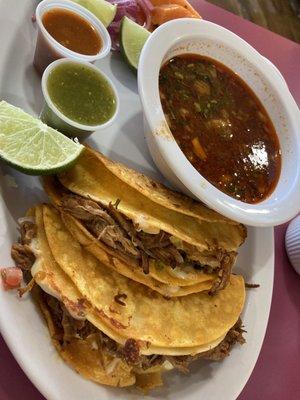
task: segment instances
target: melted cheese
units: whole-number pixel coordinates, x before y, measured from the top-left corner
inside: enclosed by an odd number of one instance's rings
[[[132,220],[136,229],[136,230],[141,231],[141,230],[146,233],[151,234],[158,234],[160,231],[160,229],[152,225],[148,222],[148,218],[144,215],[143,214],[139,214],[138,216],[133,219]]]

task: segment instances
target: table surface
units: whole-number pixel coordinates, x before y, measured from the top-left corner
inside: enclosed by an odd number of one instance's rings
[[[238,400],[281,400],[285,398],[289,400],[300,400],[300,278],[291,267],[284,249],[284,239],[286,224],[275,229],[276,258],[275,265],[275,276],[273,298],[268,328],[260,356],[253,372]],[[285,78],[292,93],[299,105],[300,103],[300,46],[292,42],[242,19],[202,0],[191,0],[191,2],[199,11],[204,18],[219,24],[231,30],[246,40],[278,67]],[[0,400],[43,400],[43,396],[39,393],[27,378],[18,365],[0,336]]]
[[[300,43],[300,0],[207,0],[211,3],[219,6],[233,13],[281,35],[296,42]]]

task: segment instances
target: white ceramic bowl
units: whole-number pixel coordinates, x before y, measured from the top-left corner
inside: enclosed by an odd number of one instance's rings
[[[199,199],[215,210],[228,217],[249,225],[260,226],[274,226],[287,221],[296,215],[300,209],[300,117],[299,110],[281,74],[273,64],[262,56],[244,40],[221,26],[204,20],[188,19],[179,19],[164,24],[153,32],[147,41],[141,53],[138,69],[138,85],[144,113],[146,139],[152,156],[156,164],[165,177],[180,190]],[[279,181],[273,193],[265,200],[256,204],[247,204],[232,198],[220,191],[199,174],[186,158],[173,137],[165,119],[159,96],[158,78],[161,65],[169,59],[177,55],[186,53],[201,54],[217,60],[224,64],[234,71],[252,88],[265,107],[276,129],[279,139],[282,152],[282,167]]]
[[[292,265],[298,274],[300,275],[300,215],[294,219],[289,225],[286,232],[285,240],[286,250],[290,261]]]

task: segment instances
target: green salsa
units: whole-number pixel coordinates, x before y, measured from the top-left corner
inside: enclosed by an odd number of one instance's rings
[[[101,74],[85,65],[69,62],[71,63],[64,63],[59,65],[50,72],[47,83],[47,89],[50,97],[55,106],[62,114],[75,122],[85,125],[100,125],[108,121],[114,115],[116,108],[116,99],[113,91],[110,85],[107,81]]]

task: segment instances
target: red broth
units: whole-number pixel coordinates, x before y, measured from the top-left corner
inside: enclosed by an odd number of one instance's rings
[[[223,192],[234,198],[247,203],[256,203],[263,200],[271,194],[278,181],[281,168],[281,152],[278,138],[273,125],[265,109],[258,98],[245,82],[231,70],[222,64],[212,59],[197,55],[188,54],[175,57],[167,62],[160,70],[159,81],[160,96],[163,110],[172,133],[179,146],[189,161],[202,176]]]

